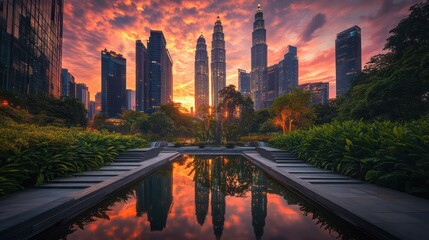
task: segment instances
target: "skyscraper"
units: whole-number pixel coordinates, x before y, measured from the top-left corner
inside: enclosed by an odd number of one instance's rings
[[[314,83],[310,83],[299,85],[300,88],[307,91],[310,91],[311,95],[310,94],[311,99],[311,103],[312,105],[321,104],[327,104],[329,100],[329,83],[327,82],[318,82]]]
[[[293,46],[288,46],[288,51],[289,52],[284,55],[284,59],[279,63],[279,75],[278,92],[278,96],[280,96],[285,94],[289,92],[293,88],[297,88],[298,86],[298,65],[297,48]]]
[[[263,13],[259,3],[255,15],[255,20],[253,24],[252,40],[251,57],[251,79],[250,83],[252,100],[254,101],[255,105],[255,109],[258,110],[263,107],[262,90],[263,92],[263,83],[266,79],[264,72],[267,67],[267,53],[266,34],[266,30],[264,24]]]
[[[76,98],[76,85],[74,76],[67,70],[69,69],[61,69],[61,97],[71,97]]]
[[[152,113],[158,110],[161,104],[165,104],[172,101],[172,86],[173,82],[172,69],[173,63],[171,57],[167,48],[166,47],[167,44],[164,36],[162,31],[150,30],[150,37],[148,43],[149,67],[150,74],[149,75],[149,82],[148,86],[144,84],[144,88],[149,88],[149,94],[143,97],[145,102],[148,101],[148,107],[147,112]]]
[[[361,74],[361,29],[356,25],[342,32],[338,33],[335,43],[336,69],[336,95],[337,97],[345,94],[349,90],[351,86],[353,81]]]
[[[275,65],[269,66],[266,71],[267,79],[263,84],[263,95],[262,99],[264,100],[262,108],[269,108],[272,104],[274,100],[274,99],[278,97],[278,92],[279,72],[279,66],[280,65],[276,64]]]
[[[102,96],[101,92],[97,92],[95,96],[95,114],[100,114],[102,110],[101,107],[101,101],[102,103],[101,97],[102,99],[101,95]]]
[[[240,69],[238,69],[238,89],[240,93],[244,96],[250,96],[250,73],[247,73],[246,70]]]
[[[77,83],[76,86],[76,99],[78,99],[84,106],[86,110],[89,110],[90,96],[90,92],[88,91],[88,87],[83,83]]]
[[[136,92],[134,90],[128,89],[126,91],[127,105],[127,109],[136,111]]]
[[[212,39],[211,62],[211,85],[212,97],[213,101],[212,102],[212,106],[216,109],[220,101],[219,91],[223,89],[226,85],[226,55],[224,35],[223,30],[223,26],[218,15],[214,27],[214,31],[212,35]]]
[[[145,96],[149,96],[149,62],[147,49],[144,45],[141,40],[137,40],[136,43],[136,104],[136,111],[143,111],[147,112],[149,107],[148,102],[149,98],[145,98]]]
[[[102,112],[108,116],[112,118],[117,117],[121,114],[122,109],[126,109],[126,59],[122,55],[117,53],[113,51],[108,51],[105,49],[101,51],[101,71],[102,93]]]
[[[61,64],[62,52],[63,16],[63,0],[49,1],[42,1],[30,0],[26,1],[4,0],[0,4],[0,40],[1,44],[0,49],[0,89],[11,91],[21,94],[41,94],[59,97],[61,92],[60,85]]]
[[[208,58],[207,47],[205,39],[202,34],[198,39],[195,54],[195,111],[198,115],[200,112],[200,107],[203,105],[207,107],[210,105],[209,90],[209,79]]]

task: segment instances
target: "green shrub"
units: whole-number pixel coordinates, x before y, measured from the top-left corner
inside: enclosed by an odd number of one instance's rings
[[[295,131],[286,135],[278,135],[272,138],[269,143],[273,146],[293,152],[309,163],[322,168],[336,171],[342,174],[392,188],[409,193],[429,198],[429,120],[427,118],[407,123],[395,123],[388,121],[368,123],[357,121],[336,122],[315,127],[302,131]]]
[[[235,147],[235,143],[233,142],[229,142],[225,144],[225,147],[228,148],[234,148]]]
[[[18,124],[10,121],[0,123],[0,167],[0,195],[2,195],[18,190],[28,186],[39,185],[56,177],[63,176],[68,176],[74,173],[90,170],[96,170],[107,163],[112,162],[119,153],[132,148],[147,146],[147,141],[141,138],[133,136],[126,136],[104,132],[92,131],[85,131],[80,128],[66,128],[49,126],[43,127],[31,124]]]

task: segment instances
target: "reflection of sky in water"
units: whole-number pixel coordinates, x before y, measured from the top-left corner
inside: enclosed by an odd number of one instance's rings
[[[67,239],[202,239],[215,239],[215,233],[223,239],[255,239],[258,234],[264,239],[330,239],[338,237],[338,232],[325,230],[325,226],[318,225],[311,212],[303,213],[302,201],[288,191],[269,179],[246,160],[240,157],[212,157],[212,161],[205,157],[185,156],[180,160],[158,171],[133,187],[135,194],[125,201],[120,201],[110,206],[106,213],[110,220],[94,217],[96,221],[88,223],[82,231],[75,225],[76,231],[67,237]],[[195,198],[195,189],[198,189],[199,195]]]

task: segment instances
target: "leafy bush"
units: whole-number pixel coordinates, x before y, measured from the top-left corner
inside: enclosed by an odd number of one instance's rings
[[[73,173],[89,170],[96,170],[107,163],[112,162],[119,153],[131,148],[147,146],[147,140],[133,136],[124,136],[105,132],[91,131],[85,131],[80,128],[65,128],[49,126],[42,127],[31,124],[18,124],[10,121],[0,122],[0,168],[0,196],[23,188],[28,186],[37,185],[60,176],[67,176]]]
[[[309,163],[322,168],[336,171],[342,174],[424,197],[429,198],[429,118],[425,118],[404,124],[387,121],[368,123],[361,121],[334,122],[302,131],[297,131],[284,135],[277,135],[270,140],[271,145],[293,152]]]

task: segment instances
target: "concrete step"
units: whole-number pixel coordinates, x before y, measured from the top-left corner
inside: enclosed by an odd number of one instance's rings
[[[277,167],[311,167],[313,166],[303,163],[284,163],[277,165]]]
[[[105,166],[98,169],[101,171],[128,171],[135,168],[135,166],[128,167],[124,166]]]
[[[142,162],[143,160],[144,159],[139,159],[135,158],[129,159],[116,158],[115,161],[116,162]]]
[[[333,180],[324,179],[322,180],[309,180],[308,182],[312,184],[365,184],[365,182],[357,180],[351,179]]]
[[[98,183],[103,181],[109,177],[99,176],[75,176],[77,177],[60,178],[54,179],[49,182],[50,183]]]
[[[304,163],[304,161],[300,160],[277,160],[274,162],[279,163]]]
[[[38,187],[39,188],[68,188],[79,189],[83,189],[91,186],[95,183],[90,184],[92,183],[47,183],[49,184],[44,184]]]
[[[139,162],[113,162],[108,165],[105,166],[117,166],[132,167],[137,167],[141,166],[141,163]]]
[[[122,172],[114,171],[89,171],[85,172],[73,174],[73,176],[107,176],[105,177],[114,176],[119,176],[117,175],[122,174]]]

